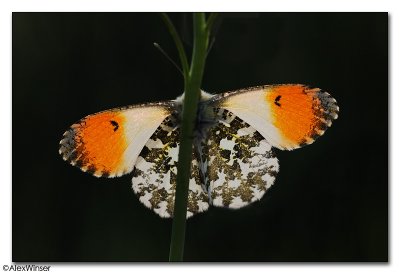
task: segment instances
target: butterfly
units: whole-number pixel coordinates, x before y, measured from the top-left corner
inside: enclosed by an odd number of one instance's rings
[[[313,143],[332,123],[338,116],[339,108],[335,99],[329,94],[319,89],[297,84],[259,86],[213,95],[202,91],[199,103],[194,135],[188,197],[187,218],[197,213],[206,211],[210,205],[237,209],[261,199],[265,193],[273,184],[279,170],[279,164],[272,148],[291,150]],[[173,217],[179,145],[180,124],[184,94],[174,100],[135,105],[107,110],[89,115],[72,125],[64,134],[60,144],[59,152],[64,160],[86,172],[98,177],[117,177],[132,173],[132,189],[138,195],[140,202],[162,217]]]

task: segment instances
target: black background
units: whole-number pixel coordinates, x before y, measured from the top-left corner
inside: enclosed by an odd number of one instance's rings
[[[388,13],[254,13],[250,14],[224,14],[218,25],[215,43],[208,57],[203,84],[203,90],[214,93],[263,84],[301,83],[327,90],[340,102],[339,118],[315,144],[294,151],[277,151],[281,168],[276,183],[260,201],[238,211],[212,207],[206,213],[197,215],[187,221],[185,261],[388,261]],[[99,179],[86,174],[64,162],[58,154],[58,144],[64,131],[74,122],[89,114],[113,107],[175,98],[183,92],[182,76],[151,43],[158,42],[179,65],[175,46],[160,17],[153,13],[13,13],[13,194],[12,261],[168,261],[171,219],[162,219],[142,205],[131,189],[130,174],[116,179]],[[191,47],[191,14],[171,14],[171,18],[184,38],[188,52]]]

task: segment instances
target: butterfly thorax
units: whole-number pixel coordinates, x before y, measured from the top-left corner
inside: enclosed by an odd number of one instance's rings
[[[200,97],[201,95],[198,105],[194,131],[194,137],[195,141],[200,141],[206,137],[206,133],[208,129],[216,124],[217,122],[216,118],[218,109],[211,106],[209,102],[213,95],[202,90],[201,89]],[[178,105],[177,106],[178,111],[175,113],[174,118],[178,127],[180,127],[181,122],[182,118],[182,114],[183,102],[185,94],[180,95],[174,102]]]

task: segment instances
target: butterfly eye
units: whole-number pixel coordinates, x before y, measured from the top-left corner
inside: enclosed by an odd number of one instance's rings
[[[119,126],[119,125],[116,121],[112,120],[110,122],[113,127],[114,125],[114,130],[113,128],[114,132],[118,130]]]

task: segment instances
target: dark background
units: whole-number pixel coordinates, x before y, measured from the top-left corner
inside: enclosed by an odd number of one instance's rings
[[[314,144],[295,151],[277,151],[280,162],[280,171],[275,184],[260,201],[237,211],[212,207],[206,212],[188,220],[184,260],[190,261],[388,261],[388,13],[262,13],[258,14],[224,14],[218,24],[215,43],[208,57],[203,84],[203,90],[214,93],[263,84],[301,83],[327,90],[340,102],[339,120]],[[58,144],[65,130],[75,121],[89,114],[114,107],[145,102],[172,99],[183,92],[182,76],[152,44],[157,41],[179,65],[175,46],[160,17],[153,13],[13,13],[13,194],[12,258],[14,262],[28,261],[168,261],[171,219],[162,219],[142,205],[131,189],[131,175],[115,179],[99,179],[86,174],[64,162],[58,154]],[[171,14],[172,19],[185,39],[188,52],[191,47],[191,14]]]

